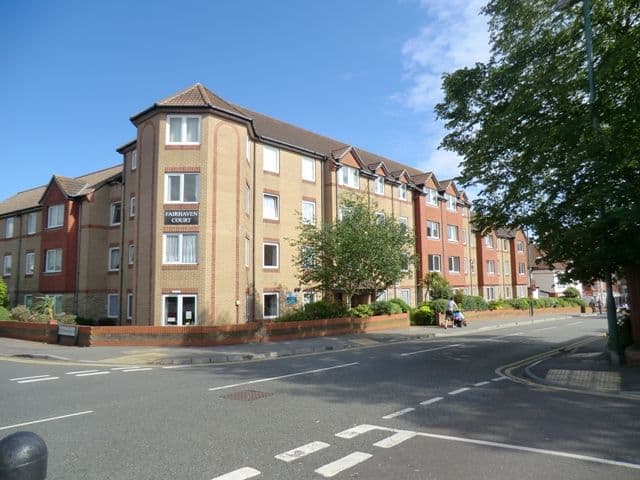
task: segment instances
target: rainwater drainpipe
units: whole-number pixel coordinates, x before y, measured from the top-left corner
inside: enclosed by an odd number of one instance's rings
[[[16,282],[16,287],[14,297],[14,306],[19,304],[20,278],[21,265],[22,251],[22,236],[23,218],[24,214],[17,215],[19,219],[18,234],[18,251],[16,263],[16,271],[17,275]]]
[[[120,250],[119,273],[119,306],[120,304],[118,320],[120,326],[123,324],[123,314],[126,318],[127,312],[127,305],[125,304],[123,309],[123,298],[129,298],[124,293],[124,252],[125,251],[124,246],[126,225],[130,218],[130,205],[125,205],[126,193],[126,156],[124,156],[123,165],[122,180],[120,181],[121,189],[121,205],[123,206],[121,210],[121,229]]]
[[[252,259],[251,257],[252,284],[249,293],[251,300],[251,321],[256,322],[256,239],[256,228],[257,188],[256,182],[257,180],[257,169],[256,165],[257,161],[257,151],[256,146],[257,142],[253,140],[253,161],[251,162],[253,177],[253,203],[251,211],[252,219]]]
[[[79,200],[78,205],[77,235],[76,254],[76,265],[75,280],[73,302],[72,310],[74,315],[78,316],[79,294],[80,266],[81,243],[82,229],[82,208],[83,202]]]

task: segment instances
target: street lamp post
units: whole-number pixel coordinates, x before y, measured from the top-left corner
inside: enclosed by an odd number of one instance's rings
[[[592,118],[592,125],[596,141],[599,142],[600,135],[598,118],[595,109],[595,102],[596,98],[593,60],[593,56],[590,0],[558,0],[554,6],[554,11],[563,11],[582,1],[582,11],[583,15],[589,88],[589,100],[591,108]],[[604,272],[606,287],[606,302],[607,318],[609,338],[609,347],[622,361],[617,329],[616,308],[613,293],[611,267],[607,264]]]

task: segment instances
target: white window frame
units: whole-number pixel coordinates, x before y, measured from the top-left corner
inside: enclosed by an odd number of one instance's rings
[[[315,225],[316,221],[316,203],[312,201],[302,201],[301,208],[301,219],[303,224],[308,224]],[[305,211],[305,207],[310,210],[311,216],[310,218],[306,213],[310,213]]]
[[[133,293],[128,293],[127,296],[126,317],[129,321],[133,318],[134,297]]]
[[[517,241],[517,251],[521,253],[524,252],[524,242],[522,241]]]
[[[409,305],[411,305],[411,290],[409,289],[401,289],[400,292],[400,298],[404,301]]]
[[[280,201],[279,203],[280,198],[278,194],[268,193],[263,193],[263,219],[270,220],[279,220],[280,206]],[[265,202],[268,197],[275,199],[275,216],[266,216]]]
[[[427,220],[427,238],[434,239],[439,239],[440,237],[440,226],[439,222],[431,221],[432,220]]]
[[[524,262],[520,262],[518,265],[518,275],[520,275],[522,276],[526,274],[526,266]]]
[[[487,260],[486,264],[487,270],[487,274],[490,275],[495,275],[496,271],[495,266],[495,261],[493,260]]]
[[[338,185],[344,186],[356,189],[360,189],[359,174],[360,173],[358,169],[347,165],[342,165],[338,173]]]
[[[408,217],[399,216],[398,219],[399,224],[404,227],[405,232],[408,230],[409,226]]]
[[[410,268],[409,267],[409,259],[408,254],[404,253],[402,255],[402,260],[401,271],[407,273],[405,272],[409,272]]]
[[[464,274],[468,274],[469,272],[468,259],[467,257],[463,257],[463,270]]]
[[[245,158],[248,164],[249,162],[250,164],[251,154],[251,140],[249,136],[246,137],[245,148]]]
[[[379,292],[376,297],[376,301],[387,301],[388,295],[387,291],[386,289]]]
[[[31,309],[33,305],[33,294],[25,294],[23,297],[23,305],[28,308]]]
[[[62,259],[63,253],[61,248],[57,248],[55,249],[49,249],[45,251],[45,273],[58,273],[62,271]],[[59,266],[57,261],[57,260],[59,261]]]
[[[263,171],[273,173],[279,174],[280,155],[278,154],[280,153],[279,149],[269,146],[263,144]],[[271,158],[267,158],[267,151],[271,155],[275,156]]]
[[[460,273],[460,257],[458,256],[449,256],[448,259],[448,269],[449,273]]]
[[[168,265],[197,265],[199,257],[199,242],[198,233],[194,232],[187,232],[183,233],[163,233],[163,264]],[[185,236],[194,236],[196,240],[195,257],[196,257],[194,262],[184,262],[184,256],[183,245]],[[178,251],[177,255],[179,259],[178,261],[167,261],[167,237],[178,237]]]
[[[135,195],[130,197],[130,201],[129,216],[130,218],[134,218],[136,216],[137,204],[136,196]]]
[[[517,288],[517,293],[518,297],[523,298],[524,298],[528,297],[527,292],[527,286],[522,285],[518,285]]]
[[[279,269],[280,265],[279,264],[280,251],[279,250],[279,244],[275,242],[263,242],[263,269]],[[266,247],[275,247],[275,265],[267,265],[266,262],[267,255],[266,254]]]
[[[117,293],[108,293],[106,302],[107,318],[118,318],[120,313],[119,294]],[[112,306],[116,306],[116,310],[114,313],[112,310]],[[115,305],[112,305],[112,299],[115,299],[116,302]]]
[[[489,301],[495,299],[495,294],[493,285],[488,287],[486,287],[486,292],[487,298],[485,299]]]
[[[280,309],[279,301],[280,299],[279,292],[263,292],[263,319],[271,319],[278,318],[279,314],[279,307]],[[267,296],[275,296],[276,300],[276,314],[274,315],[266,315],[266,301],[265,301]]]
[[[427,267],[430,272],[441,272],[441,256],[437,254],[428,254],[427,259],[428,260]],[[437,269],[436,266],[436,262],[437,264]]]
[[[377,224],[381,224],[384,223],[385,217],[385,216],[384,212],[375,212],[375,220]]]
[[[12,272],[12,256],[11,254],[7,254],[3,256],[3,277],[7,277],[11,276]]]
[[[251,250],[251,246],[250,239],[246,237],[244,239],[244,263],[246,268],[250,267]]]
[[[56,205],[52,205],[48,207],[47,224],[47,228],[49,229],[61,227],[64,225],[64,204],[58,204]]]
[[[198,325],[198,296],[194,294],[166,294],[162,296],[162,322],[163,326],[185,326],[182,319],[183,315],[183,302],[185,298],[194,298],[194,314],[193,325]],[[166,318],[166,299],[169,297],[177,297],[177,316],[175,325],[167,323]]]
[[[486,235],[484,238],[486,248],[493,249],[494,247],[494,239],[493,235]]]
[[[463,227],[462,230],[462,241],[465,246],[468,242],[468,233],[467,228]]]
[[[5,219],[5,238],[11,238],[14,236],[15,230],[15,217],[10,217]]]
[[[129,244],[128,247],[128,265],[133,265],[135,261],[135,244]]]
[[[303,305],[306,305],[310,303],[316,303],[317,293],[318,292],[310,290],[308,291],[303,291]]]
[[[447,235],[448,241],[453,242],[459,242],[459,227],[456,225],[447,225]]]
[[[383,176],[376,176],[375,179],[374,184],[374,188],[375,194],[382,195],[384,195],[385,191],[385,180]]]
[[[27,234],[30,235],[35,234],[37,230],[37,214],[36,212],[32,212],[27,215]]]
[[[446,208],[450,211],[456,211],[457,204],[457,200],[455,196],[450,194],[445,194],[445,198],[447,203]]]
[[[425,201],[427,205],[436,206],[438,205],[438,195],[437,190],[434,189],[429,187],[424,187],[424,191],[426,195]]]
[[[249,185],[250,184],[245,183],[245,195],[244,210],[245,214],[249,215],[251,212],[251,189]]]
[[[33,275],[35,272],[35,252],[26,252],[25,255],[25,275]]]
[[[503,272],[506,274],[510,274],[510,261],[506,260],[504,261],[504,265]]]
[[[398,198],[401,200],[407,200],[407,191],[408,193],[407,185],[403,183],[399,185],[398,190]]]
[[[197,172],[189,172],[175,173],[169,172],[171,173],[165,173],[165,188],[164,203],[169,204],[195,204],[199,203],[200,195],[200,174]],[[185,175],[196,175],[196,191],[195,193],[196,201],[185,201],[185,190],[184,186],[185,180]],[[171,177],[180,177],[180,191],[178,200],[171,200],[170,181]]]
[[[120,267],[120,247],[110,247],[108,250],[108,271],[112,272],[119,271]],[[116,266],[113,262],[114,259],[117,263]],[[115,252],[115,257],[114,255]]]
[[[122,221],[122,203],[119,201],[115,202],[110,203],[109,215],[109,222],[110,226],[113,226],[120,225]],[[119,206],[120,217],[118,221],[115,221],[115,215],[117,211],[117,210]]]
[[[301,157],[301,178],[306,181],[315,182],[316,180],[316,175],[315,160],[307,157]]]
[[[509,240],[507,239],[502,239],[502,247],[503,251],[508,252],[509,250]]]
[[[133,149],[135,150],[132,150],[130,158],[130,167],[131,171],[135,171],[137,168],[137,150]]]
[[[199,145],[201,140],[201,116],[197,115],[167,115],[166,124],[166,145]],[[186,141],[187,135],[187,129],[188,119],[197,119],[197,141]],[[177,141],[171,141],[171,119],[181,119],[180,130],[180,139]]]

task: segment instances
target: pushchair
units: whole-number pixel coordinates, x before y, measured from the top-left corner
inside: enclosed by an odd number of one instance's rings
[[[453,312],[453,323],[454,327],[460,327],[467,326],[467,324],[464,318],[464,316],[462,312],[458,310],[457,310]]]

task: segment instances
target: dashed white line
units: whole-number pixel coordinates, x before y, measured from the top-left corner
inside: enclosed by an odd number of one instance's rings
[[[131,366],[115,367],[110,369],[113,371],[125,370],[129,369],[138,368],[140,368],[134,365],[129,365]]]
[[[47,418],[18,424],[1,427],[0,426],[0,430],[4,430],[21,427],[34,424],[40,423],[57,420],[71,417],[93,413],[93,411],[82,411],[84,412],[79,412],[71,414],[52,417]]]
[[[216,477],[211,480],[243,480],[255,477],[261,474],[261,472],[257,470],[250,467],[243,467],[243,468],[230,472],[221,476]]]
[[[76,377],[83,377],[90,376],[101,375],[110,374],[110,372],[108,371],[95,371],[97,372],[85,373],[77,374]]]
[[[189,364],[181,364],[183,365],[178,365],[164,366],[160,368],[167,369],[174,369],[181,368],[190,367],[193,365]]]
[[[405,414],[415,410],[415,408],[405,408],[405,409],[386,415],[381,418],[385,419],[391,419]]]
[[[10,379],[10,381],[16,381],[32,379],[48,377],[52,376],[48,374],[46,375],[38,375],[34,376],[22,377]]]
[[[428,352],[457,347],[461,346],[463,344],[452,344],[454,345],[450,345],[432,348],[423,350],[405,353],[399,354],[402,356],[407,356]]]
[[[343,471],[369,459],[373,456],[367,453],[359,452],[354,452],[340,459],[316,469],[315,472],[326,478],[332,477]]]
[[[36,378],[32,379],[17,381],[17,383],[21,384],[26,383],[30,383],[43,381],[54,380],[59,379],[59,377],[54,376],[52,377]]]
[[[134,368],[130,369],[125,369],[121,371],[123,372],[133,372],[148,371],[153,369],[151,368]]]
[[[334,435],[337,437],[345,439],[351,439],[369,431],[379,429],[379,427],[372,425],[362,424],[357,426],[343,431]]]
[[[506,380],[509,378],[505,376],[498,376],[500,377],[496,377],[490,380],[493,382],[497,382],[501,381]]]
[[[375,446],[382,448],[391,448],[396,446],[403,442],[416,436],[414,432],[402,431],[373,444]]]
[[[420,402],[420,405],[427,405],[435,403],[440,401],[443,400],[443,397],[436,397]]]
[[[298,459],[321,450],[330,446],[329,444],[319,441],[315,441],[292,450],[277,455],[274,457],[287,463]]]
[[[85,373],[91,373],[99,371],[97,370],[93,369],[95,370],[86,370],[67,372],[66,375],[75,375]]]
[[[450,392],[448,392],[448,395],[457,395],[466,391],[470,390],[470,388],[468,387],[464,387]]]
[[[271,381],[286,378],[322,372],[325,371],[342,368],[357,365],[360,363],[358,362],[354,362],[352,363],[339,365],[331,367],[322,368],[291,374],[279,376],[260,379],[255,380],[251,381],[228,385],[217,387],[209,388],[208,391],[213,391],[231,388],[235,387]]]
[[[484,386],[490,383],[489,381],[484,381],[476,383],[475,382],[474,387],[476,387]]]

